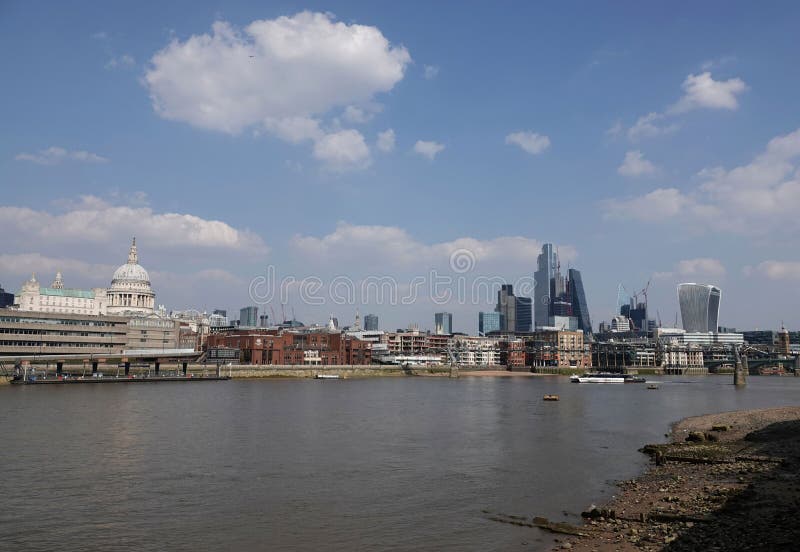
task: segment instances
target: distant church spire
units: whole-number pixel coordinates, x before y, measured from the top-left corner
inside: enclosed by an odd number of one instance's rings
[[[135,237],[133,237],[132,244],[129,252],[128,259],[128,264],[138,264],[138,257]]]
[[[51,288],[56,289],[63,289],[63,285],[62,274],[59,270],[56,274],[55,280],[53,282],[51,286]]]

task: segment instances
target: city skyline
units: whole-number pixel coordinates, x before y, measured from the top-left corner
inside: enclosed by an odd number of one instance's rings
[[[591,320],[596,324],[616,314],[616,286],[640,290],[650,279],[649,314],[671,322],[679,311],[674,286],[683,281],[710,282],[726,290],[721,325],[748,328],[800,327],[800,260],[794,247],[799,204],[800,108],[792,93],[800,82],[794,67],[794,27],[800,8],[790,2],[760,10],[754,25],[752,5],[710,4],[683,9],[654,6],[580,6],[586,23],[575,25],[574,6],[514,6],[508,10],[431,8],[423,24],[399,7],[352,3],[312,3],[271,7],[233,1],[222,11],[210,3],[133,7],[51,6],[45,20],[32,5],[9,2],[0,21],[2,46],[16,55],[2,60],[4,74],[26,76],[8,81],[0,108],[7,130],[0,140],[0,229],[6,239],[0,257],[0,286],[16,293],[33,271],[49,276],[61,270],[71,285],[86,289],[107,284],[121,246],[137,235],[159,301],[174,310],[223,308],[232,313],[249,304],[248,284],[272,265],[283,275],[320,278],[390,276],[407,285],[433,268],[454,277],[463,274],[449,262],[458,249],[472,252],[470,276],[501,277],[509,283],[533,276],[542,244],[553,243],[564,271],[579,265]],[[438,310],[452,311],[455,331],[476,332],[477,313],[494,309],[494,297],[475,305],[438,305],[426,300],[389,309],[367,303],[319,308],[293,299],[297,319],[324,324],[330,313],[350,321],[356,308],[375,312],[389,329],[429,321]],[[308,58],[286,61],[268,37],[289,23],[304,34],[315,54],[329,52],[318,70],[309,69]],[[221,86],[219,98],[201,95],[184,60],[190,44],[197,45],[196,74],[260,91],[253,105],[240,101],[240,88]],[[352,65],[335,54],[353,33],[363,33],[365,62]],[[314,76],[308,87],[288,80],[276,95],[269,58],[281,69]],[[488,31],[480,44],[469,31],[478,24]],[[348,75],[351,86],[342,87],[332,74]],[[317,39],[329,30],[332,42],[321,48]],[[202,106],[213,106],[218,116],[205,118]]]

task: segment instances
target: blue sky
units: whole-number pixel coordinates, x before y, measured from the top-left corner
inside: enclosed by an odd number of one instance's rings
[[[347,276],[357,283],[369,276],[392,276],[404,290],[416,275],[451,274],[449,258],[457,249],[469,249],[476,262],[468,276],[499,276],[513,282],[534,272],[536,250],[543,241],[558,244],[564,263],[581,268],[594,323],[612,316],[618,283],[639,290],[651,278],[650,304],[668,324],[676,313],[675,283],[706,280],[723,287],[721,323],[742,328],[800,326],[800,255],[797,251],[800,204],[800,106],[797,99],[800,6],[792,2],[647,5],[640,3],[560,3],[188,2],[137,4],[4,2],[0,8],[0,45],[3,80],[0,145],[0,284],[15,291],[31,270],[47,281],[59,267],[70,286],[106,285],[114,266],[124,262],[130,235],[138,235],[141,262],[150,272],[159,302],[173,309],[237,308],[249,304],[248,283],[274,265],[278,276],[318,276],[327,287],[335,276]],[[356,308],[377,312],[390,329],[414,322],[430,328],[437,305],[424,298],[407,305],[306,304],[294,293],[287,303],[302,320],[324,322],[331,313],[350,321]],[[475,332],[478,312],[490,305],[450,303],[455,329]]]

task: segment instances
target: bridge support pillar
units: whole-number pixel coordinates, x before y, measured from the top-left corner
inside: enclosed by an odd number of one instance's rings
[[[96,361],[92,361],[92,374],[97,374],[99,362],[95,360]]]
[[[800,376],[800,355],[799,353],[796,357],[795,355],[794,364],[794,375],[796,376]]]
[[[124,364],[124,374],[126,377],[129,376],[130,372],[130,362],[128,361],[127,360]]]
[[[156,360],[154,364],[155,374],[156,375],[158,376],[160,373],[160,361]]]
[[[182,371],[184,376],[188,375],[187,374],[187,367],[188,363],[187,362],[183,362],[182,365]]]
[[[748,372],[748,365],[747,358],[746,356],[738,358],[735,366],[734,375],[734,386],[745,386]]]
[[[63,361],[57,361],[56,366],[56,374],[57,376],[61,376],[63,373]]]

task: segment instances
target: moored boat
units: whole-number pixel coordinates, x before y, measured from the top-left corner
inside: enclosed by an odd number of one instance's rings
[[[645,378],[629,374],[599,372],[595,372],[593,373],[586,373],[582,375],[574,375],[570,377],[570,381],[574,383],[608,383],[612,384],[625,383],[645,383]]]

